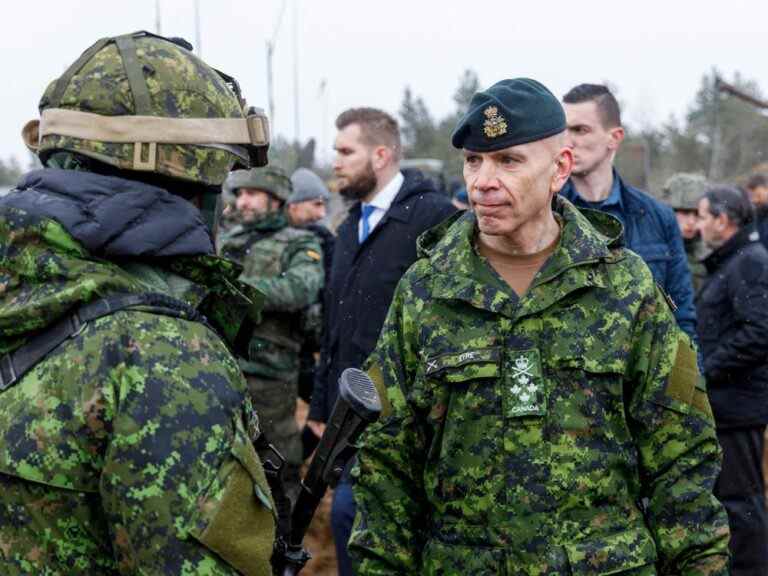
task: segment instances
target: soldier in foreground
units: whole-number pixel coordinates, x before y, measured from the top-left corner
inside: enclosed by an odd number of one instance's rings
[[[240,364],[246,376],[254,405],[258,413],[263,432],[287,460],[283,475],[289,494],[295,495],[299,486],[299,471],[302,461],[301,435],[295,420],[299,370],[299,355],[303,337],[300,329],[302,312],[317,302],[324,280],[321,243],[312,232],[290,226],[284,204],[292,192],[291,181],[282,170],[274,167],[234,171],[227,179],[225,187],[236,195],[237,212],[241,223],[222,235],[220,254],[243,265],[240,281],[256,288],[265,295],[263,318],[251,335],[247,355],[240,358]]]
[[[696,295],[707,274],[703,261],[708,252],[698,229],[698,202],[708,188],[707,180],[703,175],[690,173],[677,173],[667,179],[662,188],[662,193],[659,199],[674,210],[675,215],[683,241],[693,284],[694,295]]]
[[[207,194],[215,194],[234,164],[266,163],[267,127],[264,117],[246,117],[236,82],[202,62],[179,43],[141,32],[98,41],[48,87],[40,103],[41,119],[24,132],[46,168],[26,174],[17,188],[0,201],[0,549],[0,572],[4,575],[196,574],[217,575],[269,575],[274,534],[273,501],[252,441],[259,435],[258,420],[236,361],[229,351],[257,311],[257,291],[234,288],[239,271],[234,264],[215,257],[211,237],[198,208]]]
[[[452,135],[453,146],[464,151],[464,175],[473,208],[420,237],[420,257],[401,280],[367,370],[383,394],[383,418],[364,435],[353,487],[359,510],[349,548],[359,574],[471,574],[546,575],[552,574],[727,575],[729,530],[725,511],[711,493],[720,469],[720,456],[706,392],[698,387],[696,355],[641,258],[621,246],[621,227],[612,216],[586,209],[583,214],[557,194],[570,175],[574,159],[563,138],[566,120],[560,103],[544,86],[530,79],[505,80],[473,96],[469,110]]]

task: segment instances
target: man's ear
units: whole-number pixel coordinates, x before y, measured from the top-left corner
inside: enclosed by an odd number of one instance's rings
[[[386,167],[391,161],[394,153],[392,149],[386,146],[376,146],[373,150],[371,162],[375,171],[379,171]]]
[[[612,128],[608,131],[609,135],[609,148],[614,151],[617,151],[623,141],[625,134],[624,128],[620,126]]]
[[[570,176],[573,168],[573,154],[571,148],[562,148],[554,160],[556,168],[551,181],[551,192],[556,193],[560,191]]]

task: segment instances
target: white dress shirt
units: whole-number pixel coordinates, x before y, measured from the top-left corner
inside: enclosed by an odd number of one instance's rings
[[[375,209],[368,218],[369,231],[369,235],[381,220],[390,207],[401,188],[404,181],[404,176],[399,170],[389,183],[381,189],[371,201],[367,204],[374,207]],[[358,239],[362,242],[363,223],[361,217],[358,223]]]

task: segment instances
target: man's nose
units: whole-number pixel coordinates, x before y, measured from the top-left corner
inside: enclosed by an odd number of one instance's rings
[[[474,184],[477,189],[482,190],[492,189],[498,186],[497,171],[495,164],[492,162],[483,162],[476,175],[475,183]]]

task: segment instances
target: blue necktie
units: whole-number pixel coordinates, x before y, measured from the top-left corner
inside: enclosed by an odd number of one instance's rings
[[[362,221],[362,231],[360,237],[360,245],[366,240],[370,233],[370,229],[369,218],[373,213],[375,211],[376,207],[372,205],[363,203],[362,206],[362,213],[361,217]]]

